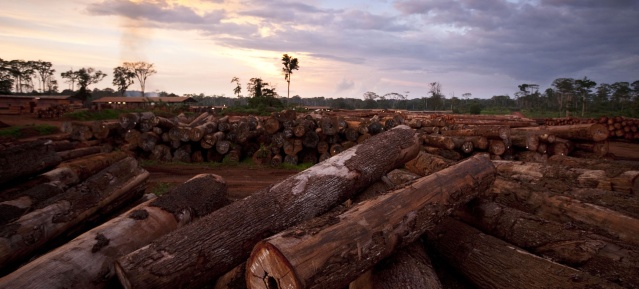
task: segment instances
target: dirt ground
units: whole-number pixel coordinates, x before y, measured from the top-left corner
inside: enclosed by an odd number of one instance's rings
[[[149,193],[172,187],[184,182],[198,174],[210,173],[220,175],[227,181],[229,198],[237,200],[245,197],[264,187],[282,180],[291,175],[298,173],[298,171],[292,170],[266,167],[258,168],[250,168],[238,166],[229,166],[211,167],[191,165],[182,165],[170,163],[143,167],[150,172],[147,191]]]
[[[236,199],[241,199],[264,187],[282,180],[289,176],[297,173],[299,171],[268,167],[254,168],[249,168],[242,166],[226,166],[214,167],[191,165],[182,165],[170,163],[148,166],[144,168],[151,173],[148,182],[147,193],[165,190],[184,182],[197,174],[210,173],[216,174],[222,176],[227,182],[229,194],[229,198]],[[69,120],[61,119],[39,119],[34,115],[0,115],[0,122],[4,123],[10,126],[26,126],[47,124],[61,127],[63,122]]]

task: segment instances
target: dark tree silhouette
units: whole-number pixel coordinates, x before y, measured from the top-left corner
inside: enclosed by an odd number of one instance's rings
[[[299,63],[297,58],[294,58],[288,55],[289,54],[284,54],[282,58],[282,62],[283,66],[282,70],[285,76],[285,80],[287,81],[288,85],[287,94],[287,98],[290,97],[290,89],[291,75],[293,74],[293,70],[299,70]]]

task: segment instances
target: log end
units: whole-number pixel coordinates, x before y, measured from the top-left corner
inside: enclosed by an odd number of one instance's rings
[[[609,134],[607,127],[601,124],[594,124],[590,126],[590,135],[592,136],[592,140],[596,142],[600,142],[605,140],[608,138]]]
[[[278,249],[270,243],[262,241],[256,244],[246,264],[246,287],[252,289],[257,288],[272,289],[281,288],[304,288],[297,277],[293,267]]]

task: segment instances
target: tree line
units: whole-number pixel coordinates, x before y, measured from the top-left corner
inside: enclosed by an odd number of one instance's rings
[[[0,57],[0,94],[57,94],[59,89],[59,84],[55,76],[55,69],[52,68],[52,62],[39,60],[35,61],[15,60],[5,60]],[[123,96],[127,89],[131,85],[137,80],[141,89],[142,95],[144,95],[146,81],[148,77],[156,73],[153,63],[139,62],[125,62],[120,66],[113,69],[113,79],[112,84],[116,87],[118,92]],[[60,73],[60,77],[64,79],[70,85],[70,89],[62,92],[70,92],[76,97],[84,101],[91,99],[91,92],[88,87],[99,82],[105,78],[107,74],[92,67],[84,67],[77,70],[72,69]],[[78,91],[74,90],[77,83]]]
[[[299,60],[287,54],[282,54],[282,72],[287,83],[287,98],[280,97],[275,88],[266,81],[259,77],[250,78],[246,85],[247,96],[242,95],[242,87],[239,77],[232,77],[234,99],[222,95],[186,94],[199,101],[201,105],[214,105],[241,106],[253,108],[296,106],[321,106],[336,109],[395,109],[421,111],[450,111],[456,113],[479,113],[483,112],[506,113],[514,111],[523,111],[534,115],[543,114],[550,116],[577,116],[620,115],[639,117],[639,80],[631,82],[598,83],[586,77],[580,79],[566,78],[557,78],[543,91],[538,84],[523,83],[513,89],[513,98],[509,95],[495,95],[488,99],[473,97],[472,93],[463,93],[460,97],[444,94],[442,84],[438,82],[431,82],[428,95],[411,98],[408,91],[402,93],[392,92],[381,94],[370,91],[366,92],[359,98],[339,98],[290,96],[290,88],[292,75],[295,70],[299,70]],[[120,95],[124,96],[128,88],[137,81],[143,97],[147,78],[157,73],[153,63],[139,62],[126,62],[113,69],[113,84],[117,89],[110,88],[89,90],[88,87],[104,79],[108,75],[91,67],[63,72],[59,75],[72,87],[61,92],[70,93],[84,101],[89,100],[91,96]],[[59,85],[50,62],[40,60],[34,61],[14,60],[6,61],[0,58],[0,94],[58,94]],[[158,96],[176,96],[178,95],[162,91]],[[74,90],[77,83],[78,90]]]

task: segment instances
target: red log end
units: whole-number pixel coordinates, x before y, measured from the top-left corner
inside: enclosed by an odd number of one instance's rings
[[[275,246],[267,242],[261,241],[254,248],[249,258],[246,263],[246,274],[245,276],[247,288],[251,289],[258,288],[268,289],[283,288],[303,288],[301,282],[298,278],[291,264]]]
[[[609,132],[606,126],[599,124],[592,124],[590,128],[590,133],[593,139],[593,141],[598,142],[603,141],[607,139],[609,135]]]

